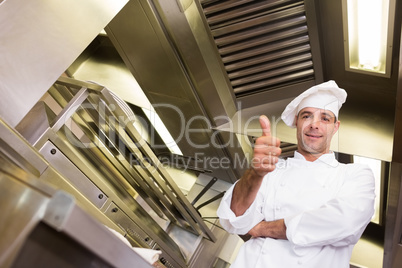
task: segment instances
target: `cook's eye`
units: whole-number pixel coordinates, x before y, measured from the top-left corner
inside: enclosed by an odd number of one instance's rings
[[[312,118],[311,117],[311,115],[308,115],[306,114],[301,117],[304,119]]]
[[[323,117],[322,120],[326,122],[330,122],[330,118],[328,117]]]

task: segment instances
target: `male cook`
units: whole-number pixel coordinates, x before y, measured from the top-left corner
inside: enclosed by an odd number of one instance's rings
[[[370,168],[364,165],[339,163],[330,149],[330,142],[340,125],[338,118],[339,110],[346,99],[347,93],[332,80],[310,88],[294,99],[285,109],[281,117],[288,126],[297,128],[297,150],[292,158],[280,159],[280,140],[271,136],[270,123],[267,117],[261,115],[260,124],[264,134],[256,140],[251,166],[245,173],[227,192],[221,202],[218,212],[221,224],[228,232],[242,235],[249,233],[252,237],[241,248],[231,268],[274,267],[348,268],[352,250],[370,221],[374,212],[374,177]]]

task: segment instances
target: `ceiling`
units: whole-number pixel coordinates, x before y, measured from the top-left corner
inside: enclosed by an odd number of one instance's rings
[[[348,91],[348,100],[341,111],[342,130],[334,143],[334,150],[349,154],[357,154],[388,161],[392,159],[396,91],[397,91],[402,8],[397,6],[393,51],[393,62],[391,78],[386,78],[345,71],[344,65],[341,0],[316,1],[311,0],[301,1],[289,0],[255,1],[176,0],[131,0],[105,29],[108,37],[100,36],[96,39],[74,66],[70,68],[72,77],[87,62],[108,62],[114,66],[125,67],[134,77],[178,144],[184,155],[195,160],[192,164],[223,180],[234,182],[247,166],[242,160],[251,155],[250,136],[258,135],[259,127],[256,119],[261,114],[268,114],[277,124],[277,135],[286,147],[296,142],[294,132],[283,126],[279,119],[280,114],[288,101],[312,85],[332,79]],[[116,75],[109,80],[119,80]],[[226,164],[222,160],[231,162]]]

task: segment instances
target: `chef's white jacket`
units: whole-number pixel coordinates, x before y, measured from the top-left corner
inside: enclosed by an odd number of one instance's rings
[[[254,226],[261,221],[272,221],[284,218],[286,229],[287,240],[267,238],[253,238],[243,244],[234,263],[231,268],[280,268],[284,267],[339,268],[348,268],[352,250],[359,239],[374,213],[375,184],[373,173],[369,167],[361,164],[342,164],[337,161],[333,153],[326,154],[313,162],[306,161],[302,155],[296,152],[293,158],[279,161],[274,171],[266,175],[255,200],[249,208],[243,215],[236,217],[230,208],[232,193],[234,185],[226,192],[217,211],[221,224],[228,232],[238,234],[246,234]]]

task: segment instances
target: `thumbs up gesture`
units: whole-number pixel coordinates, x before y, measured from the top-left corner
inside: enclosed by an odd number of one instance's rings
[[[254,149],[254,153],[253,158],[251,163],[251,167],[259,176],[263,177],[268,173],[273,171],[278,160],[279,155],[281,154],[280,141],[278,138],[271,136],[271,127],[269,119],[265,115],[261,115],[259,120],[263,134],[256,140]]]

